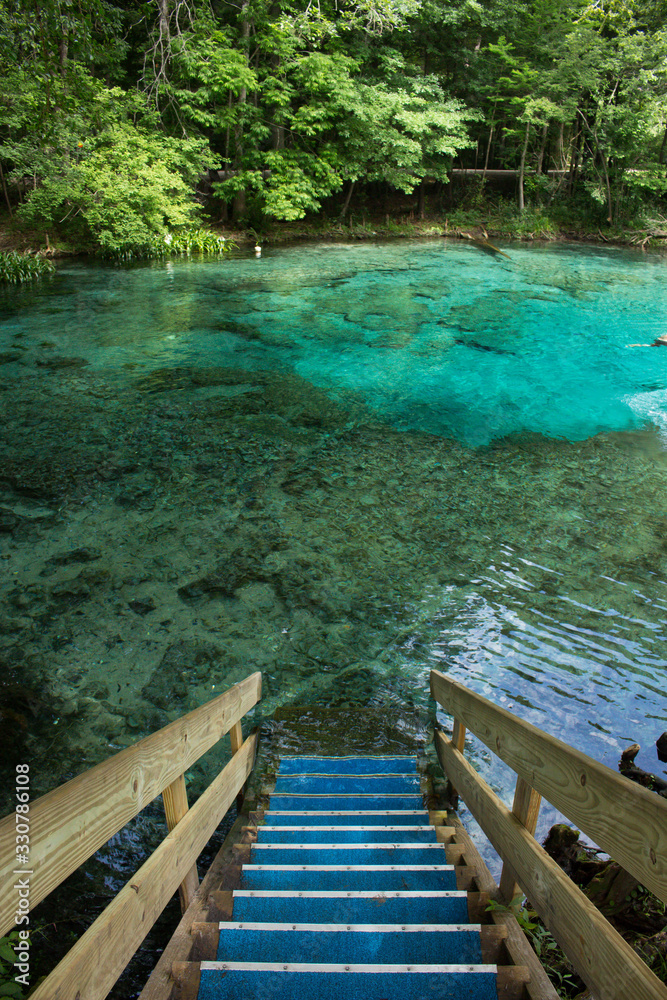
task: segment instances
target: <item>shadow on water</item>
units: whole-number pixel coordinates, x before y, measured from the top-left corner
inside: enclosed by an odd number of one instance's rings
[[[653,341],[666,310],[663,258],[557,248],[505,247],[513,261],[497,262],[459,245],[426,242],[385,246],[298,247],[250,259],[123,268],[68,265],[45,287],[4,294],[1,331],[0,608],[1,709],[17,757],[30,762],[35,797],[260,669],[265,695],[253,721],[264,722],[266,762],[295,743],[290,727],[297,720],[310,749],[337,744],[336,732],[379,752],[424,747],[433,710],[428,701],[428,672],[434,666],[613,767],[628,742],[643,744],[638,764],[655,772],[652,744],[667,725],[664,693],[667,513],[665,509],[667,352],[625,348],[628,343]],[[66,916],[36,910],[50,935],[42,950],[51,959],[105,895],[112,895],[162,835],[163,823],[156,805],[91,861],[62,889]],[[507,802],[513,794],[508,775],[477,745],[472,757]],[[116,988],[116,998],[134,996],[146,965]],[[215,771],[206,761],[191,775],[194,794]],[[326,730],[343,713],[344,729]]]

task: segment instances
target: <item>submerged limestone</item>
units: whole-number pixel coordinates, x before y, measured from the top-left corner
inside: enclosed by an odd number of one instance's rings
[[[543,716],[548,690],[552,718],[566,711],[569,683],[600,713],[607,691],[624,687],[623,711],[633,717],[650,701],[662,638],[662,600],[667,568],[662,510],[665,458],[653,436],[602,436],[577,444],[523,436],[479,450],[427,434],[401,434],[376,421],[353,396],[332,398],[296,375],[208,369],[188,367],[141,375],[122,386],[77,370],[46,384],[37,374],[3,388],[6,410],[26,419],[23,432],[3,423],[2,543],[3,703],[11,750],[40,757],[47,732],[64,777],[84,750],[89,764],[205,700],[257,668],[265,673],[264,717],[280,705],[401,705],[410,712],[415,736],[427,720],[427,674],[431,664],[455,671],[487,673],[487,681]],[[51,769],[35,777],[37,792],[59,780]],[[597,718],[608,729],[614,706]],[[568,721],[574,731],[586,727],[576,714]],[[588,677],[595,662],[608,679]],[[16,710],[17,685],[26,690]]]

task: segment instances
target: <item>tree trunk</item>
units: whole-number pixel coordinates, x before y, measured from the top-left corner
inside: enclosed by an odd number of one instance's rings
[[[570,161],[568,177],[568,195],[572,196],[574,189],[576,180],[579,157],[579,150],[582,138],[582,130],[578,128],[578,118],[575,118],[573,129],[573,138],[571,139],[570,156]]]
[[[6,184],[4,173],[1,161],[0,163],[0,177],[2,184],[4,195],[10,217],[12,217],[13,214]]]
[[[548,132],[548,125],[544,124],[542,132],[542,139],[538,155],[536,173],[541,176],[543,169],[543,162],[546,148]]]
[[[556,152],[555,161],[559,169],[565,169],[564,144],[564,122],[561,122],[558,134],[556,146]]]
[[[608,166],[608,162],[604,152],[600,147],[597,138],[597,134],[594,133],[598,153],[602,165],[605,184],[608,211],[607,218],[607,223],[612,224],[613,220],[613,203]]]
[[[355,181],[351,180],[349,188],[345,200],[344,204],[341,210],[340,219],[344,220],[350,205],[351,198],[355,185]]]
[[[484,166],[484,169],[482,177],[482,184],[485,178],[488,167],[489,158],[490,154],[490,150],[492,143],[495,128],[495,124],[492,124],[490,128],[486,151]]]
[[[518,204],[519,211],[523,212],[525,207],[524,198],[524,186],[525,164],[530,131],[530,124],[526,122],[526,128],[520,163],[519,173]]]
[[[60,72],[63,79],[66,77],[68,53],[68,39],[66,34],[63,34],[60,40],[58,48],[59,52]]]
[[[425,217],[425,182],[422,178],[418,190],[418,216],[422,221]]]
[[[659,154],[658,161],[660,163],[666,162],[665,159],[665,153],[667,149],[667,124],[663,136],[663,137]]]
[[[244,85],[240,90],[237,103],[237,120],[235,128],[235,165],[236,169],[242,169],[244,149],[243,140],[243,120],[244,108],[247,103],[247,89]],[[246,65],[248,64],[248,44],[250,33],[250,23],[247,18],[248,8],[248,0],[245,0],[241,8],[242,23],[241,28],[241,39],[245,57]],[[234,218],[239,219],[245,214],[246,206],[246,191],[239,191],[234,198]]]

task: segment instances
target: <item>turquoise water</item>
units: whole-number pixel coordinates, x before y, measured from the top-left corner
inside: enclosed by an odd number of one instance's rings
[[[642,348],[667,330],[667,258],[606,248],[503,245],[510,258],[488,256],[469,244],[441,241],[303,245],[218,261],[176,260],[129,268],[65,262],[51,282],[2,293],[0,333],[3,466],[0,497],[5,519],[0,624],[17,745],[39,762],[55,738],[62,774],[44,774],[43,789],[99,758],[208,698],[257,667],[265,674],[264,714],[292,705],[362,709],[368,730],[391,723],[393,745],[426,738],[428,671],[436,666],[613,767],[627,742],[641,742],[640,764],[661,774],[652,744],[667,726],[665,688],[667,350]],[[474,757],[506,798],[512,795],[508,778],[479,747]]]
[[[31,334],[52,338],[56,349],[75,353],[99,370],[138,364],[146,368],[168,364],[242,365],[247,369],[286,369],[336,393],[351,392],[396,428],[444,434],[477,446],[511,433],[529,431],[579,441],[598,432],[642,427],[649,418],[661,422],[667,402],[663,354],[626,346],[632,343],[650,343],[667,329],[667,290],[664,259],[623,250],[512,246],[509,259],[489,256],[461,242],[431,241],[383,245],[319,245],[264,252],[261,258],[239,259],[230,264],[172,261],[134,270],[91,269],[77,265],[61,267],[53,290],[61,304],[54,312],[54,299],[37,291],[28,318],[7,324],[7,333],[21,334],[27,321]]]

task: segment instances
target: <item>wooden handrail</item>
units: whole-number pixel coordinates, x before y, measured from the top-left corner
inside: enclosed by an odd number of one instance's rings
[[[214,699],[80,775],[30,804],[30,903],[33,908],[154,799],[177,780],[257,703],[261,696],[261,675],[258,671]],[[15,818],[13,814],[0,821],[0,936],[13,927],[16,913],[15,866]]]
[[[631,947],[544,850],[443,734],[436,732],[436,749],[444,770],[455,782],[467,806],[501,857],[508,862],[532,905],[595,996],[600,1000],[667,1000],[667,989],[649,969]]]
[[[31,995],[31,1000],[73,1000],[76,996],[86,1000],[100,1000],[106,996],[165,906],[235,799],[253,767],[257,738],[255,733],[247,739],[221,772],[150,857],[79,940],[51,974]]]
[[[604,851],[616,860],[643,885],[662,900],[667,903],[667,800],[641,786],[494,704],[437,671],[431,671],[431,695],[442,707],[481,740],[535,790],[580,828]]]
[[[533,837],[541,793],[647,887],[655,891],[644,874],[649,871],[652,883],[664,893],[665,839],[667,835],[667,802],[497,706],[435,670],[431,672],[431,694],[454,719],[454,735],[450,741],[441,731],[435,734],[436,749],[443,769],[505,863],[501,881],[507,899],[514,895],[515,879],[588,986],[602,1000],[667,1000],[667,989]],[[518,778],[513,811],[508,809],[462,755],[466,727],[515,770]],[[640,858],[631,857],[633,848]]]

